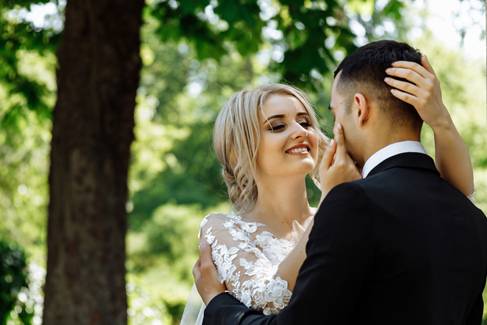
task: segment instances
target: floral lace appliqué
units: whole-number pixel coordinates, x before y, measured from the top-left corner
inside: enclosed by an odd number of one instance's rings
[[[263,230],[263,224],[244,221],[239,216],[231,215],[218,215],[214,214],[204,218],[201,224],[201,235],[211,245],[213,260],[217,268],[220,281],[224,281],[229,291],[233,295],[248,307],[261,311],[267,315],[277,313],[287,305],[292,294],[286,281],[276,275],[278,266],[294,247],[294,243],[290,241],[276,238],[272,233]]]

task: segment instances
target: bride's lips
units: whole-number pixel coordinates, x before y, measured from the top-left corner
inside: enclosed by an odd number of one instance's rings
[[[294,146],[286,150],[285,153],[289,154],[298,155],[307,155],[310,151],[310,146],[307,144],[303,143]]]

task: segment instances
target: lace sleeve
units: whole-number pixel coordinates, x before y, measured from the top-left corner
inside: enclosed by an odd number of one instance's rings
[[[291,296],[291,292],[288,288],[287,282],[276,275],[277,269],[256,245],[250,235],[257,230],[256,224],[242,222],[223,215],[209,215],[203,221],[201,227],[201,239],[205,239],[212,246],[212,256],[221,281],[225,282],[228,291],[248,307],[263,311],[264,315],[276,313],[287,305]]]

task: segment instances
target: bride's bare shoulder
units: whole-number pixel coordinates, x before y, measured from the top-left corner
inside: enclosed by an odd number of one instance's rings
[[[201,223],[200,228],[202,228],[208,225],[216,225],[221,224],[229,219],[229,214],[223,213],[213,212],[215,213],[210,213],[206,215],[203,219]]]
[[[206,215],[205,218],[218,219],[223,219],[228,218],[229,214],[227,213],[215,212],[213,212]]]

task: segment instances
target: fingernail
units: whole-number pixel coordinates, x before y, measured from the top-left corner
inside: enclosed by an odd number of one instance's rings
[[[393,69],[392,68],[388,68],[384,71],[387,73],[392,73]]]

